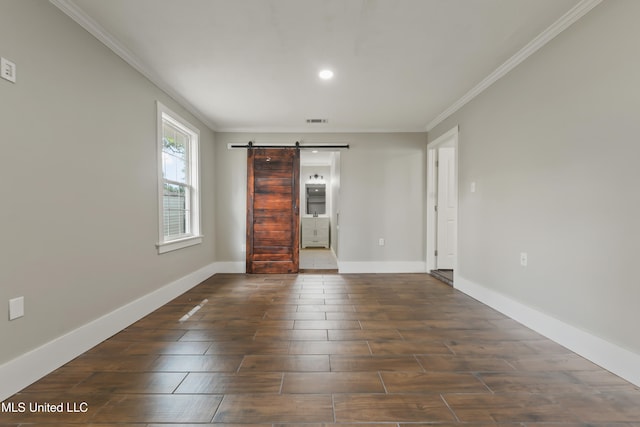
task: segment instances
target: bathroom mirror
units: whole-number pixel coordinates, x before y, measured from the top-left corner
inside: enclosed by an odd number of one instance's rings
[[[314,216],[326,214],[326,184],[305,184],[306,194],[306,214],[309,215],[314,215]]]

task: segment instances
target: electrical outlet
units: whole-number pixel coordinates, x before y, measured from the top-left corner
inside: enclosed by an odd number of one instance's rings
[[[528,254],[524,252],[520,253],[520,265],[523,266],[527,266],[528,262]]]
[[[11,82],[16,83],[16,64],[10,61],[5,58],[0,58],[0,77]]]
[[[20,297],[9,300],[9,320],[14,320],[24,316],[24,297]]]
[[[385,239],[383,238],[379,238],[378,244],[380,245],[378,246],[384,246],[385,244]]]

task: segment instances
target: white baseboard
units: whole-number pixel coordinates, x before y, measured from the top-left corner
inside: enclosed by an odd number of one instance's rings
[[[517,321],[609,371],[640,387],[640,355],[598,337],[523,304],[495,291],[456,275],[454,284],[455,288]]]
[[[0,365],[0,401],[4,400],[108,338],[192,288],[216,273],[218,268],[215,262],[162,287],[107,314],[49,342],[10,361]]]
[[[409,261],[375,262],[354,262],[338,261],[338,269],[340,274],[367,273],[426,273],[426,263],[422,261]]]
[[[216,267],[217,273],[231,273],[242,274],[246,273],[246,262],[242,261],[238,262],[229,261],[227,262],[217,262]]]

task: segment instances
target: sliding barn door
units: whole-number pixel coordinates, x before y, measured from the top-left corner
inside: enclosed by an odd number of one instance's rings
[[[271,149],[249,148],[248,152],[247,207],[247,252],[246,267],[247,273],[297,273],[299,266],[299,158],[299,149]]]

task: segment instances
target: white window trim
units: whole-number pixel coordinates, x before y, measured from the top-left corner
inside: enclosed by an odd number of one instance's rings
[[[202,243],[203,237],[201,233],[200,210],[200,182],[199,178],[200,164],[200,152],[199,148],[200,130],[158,101],[156,101],[157,107],[157,155],[158,177],[158,190],[159,240],[156,246],[160,254],[184,248]],[[163,148],[163,120],[167,120],[173,125],[190,134],[192,138],[191,143],[189,164],[190,182],[194,190],[190,208],[191,214],[190,222],[191,226],[191,233],[175,239],[165,240],[164,231],[164,208],[163,204],[164,184],[162,156]]]

